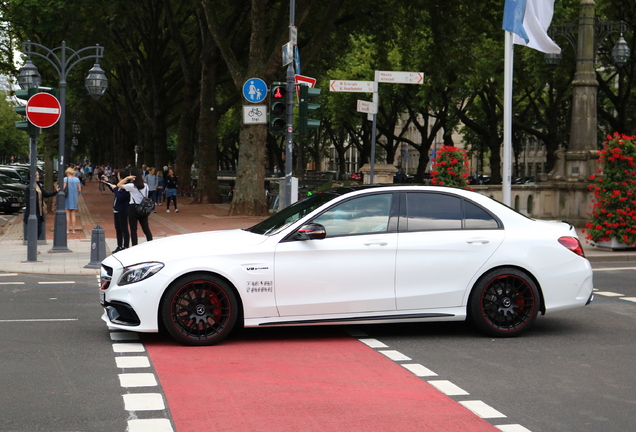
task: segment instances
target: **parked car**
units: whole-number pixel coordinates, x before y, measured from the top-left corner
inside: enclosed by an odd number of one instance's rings
[[[13,179],[16,183],[29,184],[28,176],[22,171],[10,166],[0,166],[0,173]]]
[[[535,179],[533,176],[526,176],[524,177],[520,177],[515,180],[514,184],[536,184]]]
[[[0,190],[6,190],[13,191],[19,193],[23,195],[25,194],[25,189],[29,186],[25,185],[27,184],[15,182],[13,178],[0,173]]]
[[[8,190],[0,189],[0,211],[6,214],[12,214],[18,212],[25,206],[24,199],[25,198],[21,198],[19,194]]]
[[[574,228],[567,223],[533,220],[481,194],[460,189],[430,186],[362,186],[338,188],[315,194],[288,207],[248,229],[186,234],[153,241],[114,254],[102,261],[100,299],[105,311],[103,318],[111,328],[141,332],[157,332],[162,326],[179,342],[189,345],[212,345],[222,340],[237,326],[256,327],[273,326],[470,320],[481,332],[498,337],[515,336],[529,330],[539,313],[550,313],[584,306],[592,300],[593,275]]]

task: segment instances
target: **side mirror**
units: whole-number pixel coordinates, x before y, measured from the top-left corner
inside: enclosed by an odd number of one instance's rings
[[[326,231],[324,226],[320,224],[315,223],[311,223],[301,227],[294,235],[292,238],[294,240],[317,240],[326,238]]]

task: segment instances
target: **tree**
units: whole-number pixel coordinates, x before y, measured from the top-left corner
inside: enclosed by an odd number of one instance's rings
[[[15,121],[21,121],[22,119],[15,111],[13,106],[7,100],[7,94],[0,91],[0,161],[9,162],[11,156],[24,157],[28,157],[29,153],[29,137],[25,132],[18,130],[15,126]]]

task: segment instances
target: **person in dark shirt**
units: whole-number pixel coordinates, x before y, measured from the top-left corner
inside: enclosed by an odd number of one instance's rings
[[[175,174],[173,169],[169,169],[167,177],[164,179],[166,194],[165,192],[166,199],[167,213],[170,213],[170,204],[171,200],[174,203],[175,213],[178,213],[179,211],[177,207],[177,191],[178,179]]]
[[[103,175],[102,182],[115,194],[113,205],[114,219],[114,223],[117,239],[117,248],[112,252],[116,253],[129,247],[130,241],[130,235],[128,227],[128,210],[130,198],[129,192],[107,181],[107,177]],[[120,179],[129,176],[128,170],[119,170],[117,176],[119,181]]]

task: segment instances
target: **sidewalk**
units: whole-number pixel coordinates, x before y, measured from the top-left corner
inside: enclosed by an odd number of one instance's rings
[[[91,260],[91,244],[92,230],[98,225],[105,230],[106,250],[107,257],[117,247],[112,206],[114,195],[108,190],[100,192],[96,181],[86,183],[79,198],[76,227],[76,234],[67,233],[67,247],[70,252],[49,252],[53,246],[53,230],[55,216],[50,210],[46,217],[46,244],[38,244],[37,262],[27,262],[27,246],[24,241],[23,232],[23,213],[17,213],[2,229],[0,236],[0,272],[5,272],[78,275],[99,275],[99,269],[84,268]],[[173,207],[168,214],[164,203],[156,208],[156,213],[151,214],[149,224],[154,239],[186,233],[250,227],[263,219],[257,217],[227,216],[230,204],[207,204],[201,205],[189,204],[193,199],[178,197],[179,213],[175,213]],[[145,237],[140,226],[138,230],[139,243],[146,242]]]
[[[48,212],[46,220],[46,244],[37,245],[39,253],[35,262],[27,262],[27,248],[23,236],[22,214],[18,213],[5,225],[0,234],[0,272],[81,275],[99,275],[99,269],[84,268],[91,260],[91,242],[92,230],[98,225],[105,230],[106,254],[108,255],[117,247],[112,210],[113,195],[109,190],[100,193],[97,182],[88,182],[79,198],[79,206],[77,218],[76,234],[67,233],[67,246],[69,252],[50,253],[53,243],[54,213]],[[198,205],[190,204],[191,198],[178,198],[179,212],[166,213],[165,203],[156,207],[156,212],[150,216],[150,226],[154,239],[186,233],[249,227],[263,219],[255,217],[228,216],[229,204],[212,204]],[[584,243],[585,256],[592,262],[636,262],[636,250],[624,251],[603,250]],[[139,242],[145,242],[145,238],[139,226],[138,232]]]

